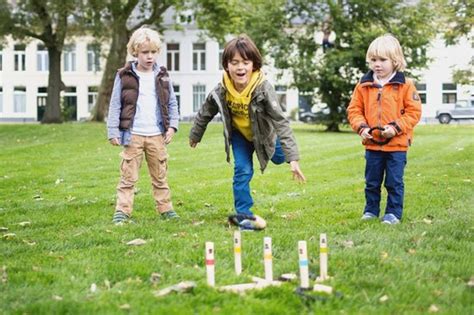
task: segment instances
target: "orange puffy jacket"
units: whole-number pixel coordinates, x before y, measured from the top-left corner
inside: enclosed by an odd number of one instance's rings
[[[383,87],[373,81],[373,71],[370,71],[364,75],[354,90],[351,101],[347,109],[348,119],[353,130],[360,133],[363,128],[382,127],[386,125],[392,125],[396,131],[396,135],[385,145],[377,144],[370,139],[366,139],[362,142],[369,150],[393,152],[394,151],[407,151],[412,142],[413,134],[413,129],[420,119],[421,115],[421,101],[414,84],[412,80],[406,80],[403,72],[397,72],[393,78],[387,83]],[[379,131],[375,130],[372,134],[374,140],[383,141]]]

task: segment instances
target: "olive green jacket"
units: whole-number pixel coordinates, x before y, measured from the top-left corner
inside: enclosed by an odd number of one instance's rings
[[[266,79],[254,90],[249,107],[249,113],[253,137],[252,139],[260,166],[261,171],[263,172],[274,153],[277,136],[279,137],[285,157],[287,162],[296,161],[300,160],[297,145],[292,131],[289,125],[289,121],[285,116],[279,103],[273,87]],[[208,124],[214,117],[219,112],[224,126],[225,149],[227,157],[227,162],[230,162],[230,147],[232,131],[232,125],[231,114],[225,99],[226,89],[220,82],[207,97],[196,116],[189,137],[193,142],[200,142]]]

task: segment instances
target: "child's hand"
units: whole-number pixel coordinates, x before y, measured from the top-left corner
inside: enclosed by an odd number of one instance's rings
[[[389,125],[385,125],[384,128],[384,129],[381,133],[381,135],[385,138],[389,139],[395,136],[396,134],[395,128],[393,126]]]
[[[165,134],[164,140],[165,142],[165,144],[169,144],[171,141],[175,133],[175,129],[171,127],[170,127]]]
[[[111,138],[110,140],[109,138],[109,143],[113,145],[114,146],[119,146],[120,144],[120,139],[118,138]]]
[[[189,142],[190,147],[195,148],[197,146],[198,142],[196,142],[190,139]]]
[[[298,161],[291,161],[290,163],[291,171],[293,174],[293,179],[299,182],[300,183],[305,183],[306,181],[305,177],[301,170],[300,169]]]
[[[371,139],[373,138],[371,134],[370,136],[369,130],[370,132],[370,128],[363,128],[360,133],[359,135],[365,140],[366,139]]]

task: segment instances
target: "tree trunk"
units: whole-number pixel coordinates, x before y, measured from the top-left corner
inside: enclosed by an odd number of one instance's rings
[[[331,132],[338,132],[340,131],[339,126],[340,125],[336,122],[333,121],[326,124],[326,131]]]
[[[129,37],[129,32],[124,24],[118,27],[114,27],[111,45],[103,75],[99,89],[98,96],[95,106],[92,120],[97,121],[103,121],[108,114],[109,104],[113,87],[114,80],[117,70],[123,66],[125,62],[127,53],[126,47]]]
[[[62,119],[60,102],[61,80],[61,51],[56,47],[48,47],[49,67],[48,87],[47,92],[47,102],[44,115],[42,119],[41,123],[62,123]]]

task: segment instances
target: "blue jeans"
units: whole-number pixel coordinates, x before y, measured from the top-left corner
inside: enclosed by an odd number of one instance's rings
[[[234,160],[233,192],[234,200],[234,206],[237,213],[240,214],[253,215],[252,211],[250,210],[253,205],[253,201],[250,190],[250,182],[253,176],[253,154],[255,150],[253,143],[249,141],[238,132],[234,130],[232,133],[231,141]],[[279,138],[276,139],[275,152],[271,160],[274,164],[281,164],[285,161],[285,157],[281,145]]]
[[[398,219],[402,219],[404,192],[404,184],[403,179],[404,169],[407,162],[407,153],[402,151],[396,152],[387,152],[366,150],[365,156],[366,160],[365,176],[366,182],[365,192],[366,204],[364,212],[368,212],[378,216],[380,212],[381,186],[385,174],[385,180],[384,185],[388,194],[385,214],[394,214]]]

